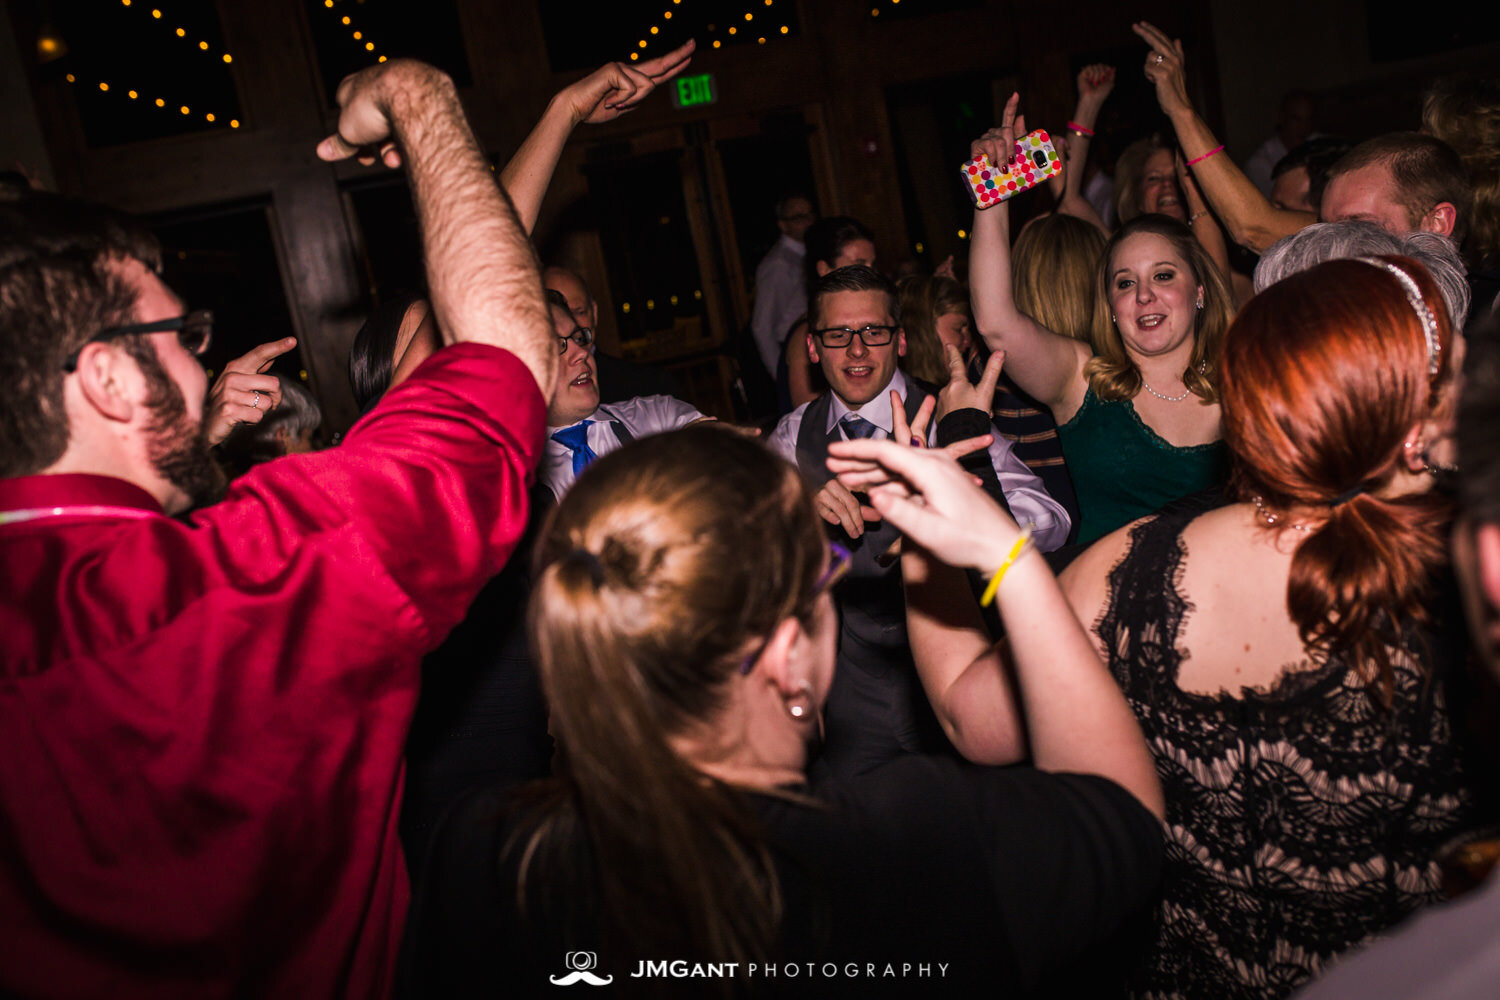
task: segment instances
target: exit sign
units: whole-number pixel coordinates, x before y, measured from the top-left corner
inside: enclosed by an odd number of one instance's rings
[[[713,74],[705,73],[692,76],[679,77],[675,81],[675,86],[671,93],[673,107],[682,108],[713,104],[717,99],[717,90]]]

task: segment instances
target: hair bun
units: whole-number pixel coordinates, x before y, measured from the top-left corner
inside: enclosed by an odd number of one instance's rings
[[[580,546],[567,551],[558,562],[581,565],[587,570],[595,587],[601,587],[604,582],[604,568],[598,557],[592,552]]]

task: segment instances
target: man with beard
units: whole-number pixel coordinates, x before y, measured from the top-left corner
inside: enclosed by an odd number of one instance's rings
[[[317,148],[322,159],[378,154],[387,166],[408,165],[443,345],[364,417],[336,450],[263,464],[233,483],[223,501],[175,521],[214,480],[203,433],[208,316],[190,311],[155,275],[159,248],[128,222],[102,210],[38,193],[0,196],[0,586],[0,993],[9,996],[388,996],[409,892],[396,833],[404,743],[416,700],[421,656],[438,644],[509,555],[527,519],[527,482],[538,459],[558,354],[531,246],[466,123],[451,79],[423,64],[395,59],[352,76],[339,87],[339,132]]]

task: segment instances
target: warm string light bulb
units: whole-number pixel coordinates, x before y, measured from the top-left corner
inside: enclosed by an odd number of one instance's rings
[[[100,80],[97,84],[98,90],[103,93],[109,93],[114,90],[108,81]],[[179,115],[190,116],[192,112],[191,106],[184,104],[176,105]],[[140,99],[140,92],[135,89],[127,89],[124,94],[132,101]],[[167,109],[168,105],[164,98],[158,97],[151,102],[158,108]],[[216,123],[218,119],[213,112],[204,113],[204,120],[211,124]],[[64,78],[70,85],[78,82],[75,74],[67,73]],[[230,128],[237,130],[240,126],[240,122],[236,119],[231,119],[228,124]],[[123,6],[131,6],[127,1]]]
[[[350,29],[351,35],[354,42],[362,44],[364,50],[369,53],[373,53],[376,47],[373,42],[366,39],[362,30],[355,27],[351,15],[341,15],[338,22],[344,27]],[[335,0],[324,0],[324,8],[331,10],[335,7]],[[387,56],[379,55],[377,62],[382,63],[387,62]]]
[[[208,41],[200,40],[195,44],[198,50],[204,52],[210,51],[211,47]],[[187,39],[188,33],[184,27],[176,27],[173,32],[177,38]],[[163,19],[163,12],[157,8],[152,8],[149,15],[154,19],[159,20]],[[227,52],[222,54],[221,59],[223,63],[228,64],[232,63],[232,56]],[[133,6],[133,0],[121,0],[123,6],[129,8]],[[328,0],[328,5],[332,7],[332,0]]]

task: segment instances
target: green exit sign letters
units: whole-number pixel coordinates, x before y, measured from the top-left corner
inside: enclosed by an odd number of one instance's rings
[[[717,99],[717,90],[713,74],[706,73],[676,78],[672,94],[673,107],[683,108],[714,104]]]

